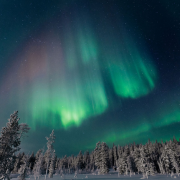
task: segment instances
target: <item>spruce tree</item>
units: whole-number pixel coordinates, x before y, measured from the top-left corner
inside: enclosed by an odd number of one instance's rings
[[[169,149],[169,151],[168,151],[171,164],[173,171],[175,171],[179,176],[179,166],[176,159],[175,152],[173,150]]]
[[[56,154],[55,153],[55,149],[52,154],[52,157],[50,163],[51,161],[49,169],[49,178],[53,178],[54,171],[55,161]]]
[[[29,175],[27,173],[28,169],[29,161],[28,163],[29,157],[28,155],[24,155],[22,161],[23,159],[23,164],[21,164],[19,171],[18,169],[19,176],[17,177],[21,180],[25,180],[25,178]]]
[[[49,167],[49,165],[50,161],[49,163],[51,156],[52,158],[53,144],[55,139],[54,130],[52,130],[52,134],[51,132],[49,139],[47,136],[46,139],[48,141],[47,144],[47,148],[45,160],[47,165],[46,169],[46,173],[45,178],[46,179]]]
[[[94,151],[92,151],[90,155],[90,168],[92,172],[94,172],[95,166],[94,153]]]
[[[69,168],[68,167],[68,160],[66,154],[62,160],[62,167],[65,169]],[[76,161],[76,166],[78,163],[78,161]]]
[[[163,163],[161,157],[159,157],[159,161],[158,159],[157,163],[159,167],[160,172],[161,174],[165,174],[165,169],[163,165]]]
[[[15,111],[11,116],[10,114],[10,119],[8,119],[8,124],[7,122],[6,127],[3,127],[1,131],[0,142],[0,174],[2,175],[0,179],[4,179],[6,178],[9,180],[10,173],[13,169],[15,161],[15,152],[19,151],[20,149],[20,144],[19,131],[20,127],[19,124],[18,111]]]
[[[122,158],[120,156],[117,162],[117,166],[118,176],[119,178],[119,174],[123,174],[122,165],[121,167],[122,162]]]
[[[124,150],[123,154],[122,152],[122,157],[125,170],[125,174],[128,175],[128,166],[127,159],[130,153],[129,151],[129,147],[127,146],[126,146],[123,148]]]
[[[135,147],[134,149],[134,153],[133,151],[132,155],[134,159],[135,165],[137,169],[138,174],[139,174],[141,167],[141,163],[140,159],[141,155],[140,156],[140,151],[139,147]]]
[[[83,156],[81,151],[80,151],[77,157],[77,163],[78,169],[79,169],[83,170],[84,169]]]
[[[144,151],[144,147],[143,145],[140,149],[140,171],[142,172],[143,176],[144,179],[145,177],[148,178],[148,176],[147,171],[148,173],[147,164],[148,164],[146,155]]]
[[[84,154],[83,159],[83,163],[86,170],[87,171],[89,167],[90,163],[90,158],[89,151],[86,151]]]
[[[102,142],[100,146],[100,153],[99,151],[100,159],[100,173],[103,174],[107,174],[109,171],[108,165],[109,163],[109,158],[108,147],[106,143]]]
[[[36,160],[33,170],[33,172],[35,180],[36,180],[37,176],[39,180],[39,178],[42,174],[42,169],[43,155],[44,149],[42,149],[38,151],[38,158]]]
[[[170,171],[171,167],[171,163],[168,151],[168,147],[169,146],[165,145],[161,155],[161,160],[162,158],[163,165],[167,174],[170,174],[171,170]]]
[[[23,138],[24,136],[25,138],[25,133],[28,133],[30,129],[30,128],[26,123],[22,123],[18,125],[20,126],[19,130],[19,139]]]
[[[57,160],[55,164],[55,174],[59,174],[60,173],[60,169],[59,164],[60,158],[57,158]]]
[[[127,162],[128,170],[130,173],[130,178],[131,176],[134,171],[134,160],[132,156],[130,154],[127,158]]]
[[[96,147],[94,151],[94,156],[95,166],[98,168],[96,169],[100,169],[100,160],[101,162],[100,157],[100,142],[98,142],[97,144],[96,142]]]
[[[118,147],[113,144],[113,150],[114,160],[114,164],[113,164],[116,168],[117,164],[116,163],[118,159],[117,148]]]
[[[113,152],[111,148],[109,148],[109,165],[111,169],[113,166],[114,159],[113,158]]]
[[[35,162],[35,158],[34,153],[33,151],[29,159],[29,167],[31,172],[32,172]]]
[[[18,156],[17,154],[16,159],[14,165],[13,172],[12,170],[13,173],[17,173],[19,168],[20,168],[20,161],[21,153],[18,153]]]

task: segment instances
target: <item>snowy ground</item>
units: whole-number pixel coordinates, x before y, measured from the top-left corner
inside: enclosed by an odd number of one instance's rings
[[[47,176],[47,180],[66,180],[64,179],[71,180],[78,180],[82,179],[95,180],[95,179],[100,180],[104,179],[107,180],[125,180],[129,179],[130,180],[138,180],[142,178],[142,175],[136,175],[128,176],[120,175],[118,178],[118,173],[116,172],[111,172],[107,175],[101,175],[83,174],[78,174],[76,179],[75,177],[74,179],[74,174],[70,174],[64,175],[64,178],[63,178],[59,175],[53,175],[53,178],[48,178]],[[159,174],[154,176],[149,176],[148,179],[157,180],[165,180],[180,179],[180,176],[175,175],[171,177],[172,176],[160,175]],[[17,174],[12,174],[11,176],[12,180],[18,180],[17,176],[19,175]],[[35,180],[33,175],[31,175],[25,180]],[[43,176],[40,177],[39,180],[44,180],[45,178],[44,174]],[[87,178],[84,177],[88,176],[87,177]]]

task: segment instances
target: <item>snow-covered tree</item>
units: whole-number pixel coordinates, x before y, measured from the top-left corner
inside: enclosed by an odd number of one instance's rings
[[[90,155],[90,167],[92,172],[94,172],[95,166],[94,153],[94,151],[92,151]]]
[[[83,158],[82,151],[80,151],[78,155],[76,160],[77,162],[76,163],[79,171],[81,169],[82,171],[85,167],[83,162]]]
[[[20,134],[19,132],[19,139],[23,138],[24,136],[25,138],[25,133],[28,133],[30,129],[30,128],[26,123],[22,123],[18,125],[20,126],[19,130]]]
[[[19,168],[20,168],[20,161],[21,153],[18,153],[18,156],[17,154],[16,159],[14,165],[13,172],[12,170],[13,173],[17,173]]]
[[[60,168],[59,164],[60,158],[57,158],[57,160],[55,164],[55,174],[60,174]]]
[[[67,169],[68,167],[68,160],[66,155],[65,155],[62,160],[62,167],[63,169]],[[77,164],[77,163],[76,162],[76,164]]]
[[[31,155],[30,154],[29,163],[29,167],[31,172],[32,172],[35,162],[35,158],[34,153],[33,151]]]
[[[150,162],[150,160],[147,164],[147,175],[151,175],[151,176],[155,175],[155,167],[154,162]]]
[[[100,169],[100,160],[101,162],[100,157],[100,142],[99,142],[97,143],[96,144],[96,148],[94,150],[94,156],[95,166],[98,168],[96,169]]]
[[[84,153],[83,160],[83,164],[86,170],[87,172],[90,165],[90,158],[89,151],[87,151]]]
[[[113,148],[114,161],[114,166],[118,166],[117,165],[116,163],[118,159],[117,146],[116,147],[113,143],[113,147],[112,150]]]
[[[28,155],[24,155],[23,158],[23,164],[21,164],[20,169],[18,171],[19,174],[18,178],[21,180],[25,180],[25,178],[29,175],[27,174],[29,162],[29,156]]]
[[[36,160],[33,170],[33,172],[35,180],[36,180],[37,176],[39,180],[39,178],[42,174],[42,169],[43,155],[44,149],[42,149],[38,151],[38,158]]]
[[[3,127],[1,131],[0,142],[0,171],[1,177],[0,179],[4,179],[6,178],[9,180],[9,176],[11,171],[13,170],[15,161],[15,152],[19,151],[20,149],[19,145],[20,147],[19,131],[20,127],[19,124],[18,111],[15,111],[14,113],[10,115],[10,119],[8,119],[8,124],[7,122],[6,127]]]
[[[104,142],[102,142],[100,146],[100,154],[99,152],[100,158],[100,173],[103,174],[107,174],[109,171],[108,165],[109,163],[109,156],[108,149],[109,149],[106,143]]]
[[[109,148],[109,165],[111,169],[113,166],[114,161],[113,152],[111,148]]]
[[[167,174],[170,174],[171,172],[171,163],[168,151],[168,149],[167,145],[165,145],[161,155],[161,157],[163,164],[165,170]]]
[[[55,163],[56,153],[55,155],[55,151],[54,149],[52,156],[50,163],[51,161],[50,165],[49,170],[49,178],[53,178],[54,170]]]
[[[129,151],[129,147],[127,146],[126,145],[123,149],[122,157],[123,161],[123,163],[125,166],[124,167],[126,176],[127,174],[128,176],[128,170],[129,172],[127,159],[130,153]]]
[[[134,170],[134,160],[132,156],[130,154],[127,158],[127,164],[128,170],[130,173],[130,177],[134,171],[133,168]]]
[[[174,170],[179,176],[179,169],[180,169],[177,161],[176,158],[178,155],[176,155],[176,151],[175,153],[172,149],[169,149],[168,151],[171,164],[172,168],[173,172]]]
[[[158,161],[157,161],[160,171],[161,174],[165,174],[165,171],[162,160],[161,161],[161,157],[160,156]]]
[[[140,159],[140,171],[142,172],[143,176],[143,178],[141,179],[148,178],[148,172],[147,165],[148,163],[146,155],[144,151],[144,147],[143,145],[140,149],[140,156],[141,154]]]
[[[126,162],[123,157],[119,157],[119,159],[118,159],[116,164],[117,164],[118,169],[118,173],[121,174],[125,173],[127,168],[127,166]]]
[[[45,160],[47,165],[46,169],[46,173],[45,178],[46,179],[49,167],[49,165],[50,161],[49,163],[51,156],[52,158],[53,144],[55,139],[54,130],[52,130],[52,134],[51,132],[50,137],[46,137],[47,142],[48,140],[47,144],[47,148]]]
[[[134,146],[136,147],[134,147],[134,152],[131,153],[133,158],[134,158],[135,166],[136,170],[137,168],[137,173],[139,174],[141,167],[140,156],[141,158],[140,151],[139,147]]]
[[[103,143],[98,142],[96,145],[96,147],[94,151],[94,158],[95,164],[97,168],[98,173],[100,174],[104,174],[109,172],[109,149],[106,143],[102,142]]]

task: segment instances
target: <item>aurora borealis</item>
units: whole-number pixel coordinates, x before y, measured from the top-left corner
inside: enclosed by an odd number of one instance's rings
[[[179,95],[180,89],[180,42],[179,19],[180,6],[178,0],[141,1],[137,0],[113,0],[103,1],[88,0],[48,1],[36,0],[27,1],[0,1],[1,14],[0,23],[0,98],[1,106],[0,113],[1,123],[2,128],[9,117],[15,110],[19,111],[20,122],[27,123],[31,128],[28,136],[22,140],[22,152],[36,151],[44,146],[46,142],[45,136],[49,135],[54,128],[55,132],[55,148],[58,156],[76,154],[80,151],[93,150],[97,141],[105,141],[110,147],[114,143],[119,146],[135,142],[144,143],[149,139],[153,141],[168,140],[174,136],[180,139],[180,99]]]

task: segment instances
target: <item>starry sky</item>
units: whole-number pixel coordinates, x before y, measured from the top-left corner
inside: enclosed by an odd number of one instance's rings
[[[1,0],[0,5],[0,118],[0,126],[4,127],[10,116],[15,110],[19,110],[20,123],[27,123],[31,129],[26,137],[21,142],[21,150],[26,153],[34,151],[36,153],[38,149],[46,147],[46,138],[54,129],[56,138],[54,146],[58,157],[72,154],[77,155],[80,151],[93,150],[98,141],[106,142],[111,147],[113,143],[121,146],[135,142],[145,144],[149,138],[152,141],[170,140],[174,135],[178,140],[180,136],[180,4],[179,0],[75,0],[31,0],[27,1],[21,0]]]

